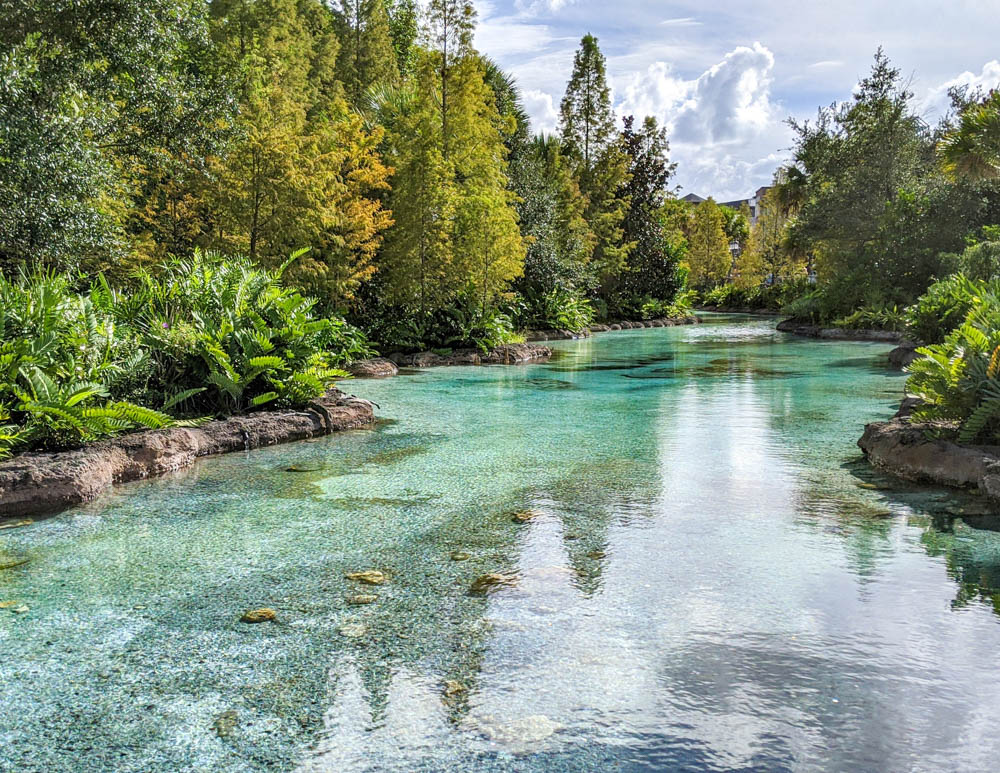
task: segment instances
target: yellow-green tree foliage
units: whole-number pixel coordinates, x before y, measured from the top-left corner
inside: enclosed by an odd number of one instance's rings
[[[707,287],[725,280],[729,272],[731,261],[729,247],[724,228],[724,217],[718,205],[710,198],[694,207],[687,226],[688,254],[687,261],[690,268],[690,278],[693,285],[700,287]]]
[[[340,51],[337,61],[337,74],[344,86],[348,98],[354,106],[362,106],[367,89],[375,85],[395,85],[399,79],[397,60],[390,29],[390,22],[384,0],[341,0],[338,14]]]
[[[365,128],[362,118],[349,109],[336,73],[338,48],[333,14],[318,0],[218,0],[212,4],[213,32],[218,54],[232,62],[231,76],[239,80],[240,110],[231,141],[214,156],[186,166],[181,174],[165,175],[148,197],[142,214],[153,253],[184,252],[193,245],[246,254],[266,265],[277,265],[299,246],[312,249],[289,270],[288,277],[335,308],[345,306],[359,285],[375,272],[374,257],[392,217],[378,198],[388,186],[389,171],[378,154],[382,130]]]
[[[442,0],[430,4],[424,37],[433,48],[419,51],[411,82],[412,94],[404,116],[392,121],[394,127],[390,142],[390,159],[396,169],[391,198],[396,224],[389,234],[383,259],[386,282],[393,302],[415,305],[424,313],[442,307],[467,288],[473,290],[486,306],[523,268],[525,247],[518,228],[513,195],[507,190],[506,153],[501,130],[505,123],[499,116],[491,90],[485,82],[482,62],[471,47],[472,5],[454,0]]]
[[[788,212],[772,188],[758,204],[759,218],[751,229],[748,244],[737,263],[738,283],[747,287],[758,286],[768,279],[778,282],[805,275],[805,258],[790,247],[787,236]]]

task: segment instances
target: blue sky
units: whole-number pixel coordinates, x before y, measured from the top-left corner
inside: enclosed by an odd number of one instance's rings
[[[1000,84],[1000,0],[955,0],[948,2],[885,0],[838,0],[831,2],[752,0],[745,2],[643,2],[639,0],[478,0],[477,47],[518,78],[536,129],[551,131],[557,126],[557,112],[580,37],[588,31],[597,36],[606,57],[616,108],[621,114],[654,115],[669,129],[673,158],[679,164],[675,181],[686,191],[725,199],[743,197],[769,181],[774,170],[787,156],[792,139],[784,119],[813,117],[818,106],[847,98],[868,67],[879,44],[910,81],[918,108],[932,124],[945,112],[947,85],[960,82],[990,88]]]

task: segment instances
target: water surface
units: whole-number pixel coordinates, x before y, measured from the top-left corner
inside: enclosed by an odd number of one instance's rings
[[[29,558],[21,567],[0,571],[0,599],[29,606],[24,614],[0,608],[0,770],[23,771],[730,771],[990,771],[1000,755],[1000,541],[974,498],[905,484],[869,470],[854,445],[864,422],[892,415],[903,380],[884,368],[885,345],[810,341],[777,334],[771,321],[719,316],[698,327],[625,331],[557,345],[557,358],[531,366],[438,369],[346,387],[381,405],[379,429],[209,460],[175,476],[121,487],[102,501],[23,528],[0,531],[0,557]],[[511,584],[487,595],[469,593],[475,579],[486,573],[505,574]],[[243,610],[265,606],[277,610],[277,622],[253,626],[238,622]],[[368,569],[385,572],[390,581],[373,589],[345,579],[345,573]],[[371,605],[351,606],[347,598],[360,593],[379,596]],[[527,508],[537,515],[526,524],[511,517]]]

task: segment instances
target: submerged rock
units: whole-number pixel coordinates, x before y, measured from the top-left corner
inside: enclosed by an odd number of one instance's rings
[[[378,601],[378,596],[370,594],[357,594],[346,597],[347,603],[351,605],[368,605]]]
[[[914,343],[905,341],[888,353],[889,365],[895,368],[902,369],[908,366],[919,357],[916,350],[919,346]]]
[[[387,578],[381,571],[373,570],[360,571],[360,572],[351,573],[344,575],[347,579],[369,585],[381,585],[387,582]]]
[[[12,522],[0,523],[0,530],[10,529],[17,528],[29,525],[35,522],[30,519],[26,519]]]
[[[476,722],[483,735],[493,742],[516,754],[528,753],[534,750],[547,739],[562,729],[562,725],[541,714],[507,719],[490,716],[484,716]]]
[[[338,628],[338,632],[343,636],[347,638],[359,638],[365,636],[368,631],[367,626],[359,622],[348,622],[343,624]]]
[[[452,697],[466,692],[467,688],[462,684],[455,680],[447,680],[444,684],[444,695],[447,697]]]
[[[512,516],[512,520],[518,523],[527,523],[535,519],[541,515],[539,511],[531,509],[528,509],[516,512]]]
[[[219,738],[225,739],[231,737],[238,726],[239,722],[238,712],[234,710],[227,710],[216,717],[212,724],[212,729]]]
[[[471,559],[471,554],[461,551],[451,551],[450,556],[451,560],[456,561],[465,561]]]
[[[508,574],[490,573],[478,577],[472,584],[470,589],[471,593],[478,595],[485,595],[502,587],[509,587],[515,585],[517,580],[516,576]]]
[[[261,608],[247,611],[240,618],[241,622],[255,624],[272,621],[276,619],[276,614],[275,610],[268,608]]]
[[[25,558],[7,559],[0,558],[0,570],[10,569],[27,564],[30,560],[30,558],[24,557]]]

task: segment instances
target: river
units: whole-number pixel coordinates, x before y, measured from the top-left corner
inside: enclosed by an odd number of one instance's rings
[[[903,483],[869,469],[855,445],[865,422],[892,415],[904,381],[885,367],[886,344],[806,341],[775,332],[772,320],[714,315],[698,326],[627,331],[556,344],[552,361],[526,366],[434,369],[342,386],[381,405],[379,428],[210,460],[176,475],[121,487],[100,501],[0,535],[0,554],[29,562],[0,572],[0,599],[30,608],[24,613],[0,608],[0,771],[546,771],[991,771],[1000,755],[1000,533],[986,530],[975,498]],[[274,608],[276,621],[252,626],[238,621],[244,610]],[[370,587],[344,577],[363,570],[380,570],[388,582]],[[486,593],[470,593],[477,578],[492,572],[504,580]],[[348,604],[358,594],[378,597],[370,604]]]

